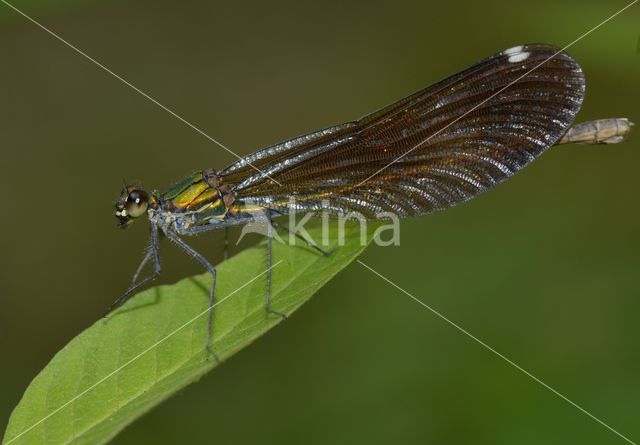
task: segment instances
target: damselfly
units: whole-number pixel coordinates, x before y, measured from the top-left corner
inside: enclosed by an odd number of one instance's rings
[[[394,212],[399,218],[423,215],[466,201],[495,186],[526,166],[549,147],[560,142],[619,142],[628,132],[630,124],[626,119],[598,121],[568,131],[582,103],[586,84],[580,67],[568,54],[550,45],[530,44],[508,49],[479,62],[467,69],[358,120],[320,130],[258,151],[221,170],[210,169],[198,171],[164,192],[147,192],[138,187],[125,186],[115,205],[117,217],[122,228],[146,214],[151,224],[150,246],[125,293],[114,302],[110,310],[123,304],[136,290],[160,275],[159,238],[166,236],[199,262],[212,276],[209,298],[209,328],[206,348],[210,350],[216,270],[208,260],[185,243],[182,237],[254,221],[265,216],[268,220],[291,211],[315,212],[327,211],[334,216],[355,211],[369,219],[377,219],[382,212]],[[270,296],[271,236],[267,239],[266,314],[286,315],[272,309]],[[138,281],[143,268],[150,260],[154,266],[154,273]]]

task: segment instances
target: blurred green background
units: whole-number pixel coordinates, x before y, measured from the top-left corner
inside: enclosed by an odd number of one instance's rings
[[[14,4],[233,150],[245,154],[285,138],[358,117],[455,72],[496,51],[527,42],[567,44],[627,4],[623,1],[439,1],[351,2],[85,1],[45,2],[17,0]],[[195,385],[188,388],[128,428],[113,443],[280,443],[613,444],[625,441],[355,263],[351,265],[287,321]],[[637,167],[640,160],[640,132],[623,146],[558,146],[512,180],[474,201],[440,214],[402,222],[401,247],[369,248],[362,260],[634,441],[640,440],[640,356]],[[124,179],[160,189],[196,169],[227,166],[235,158],[0,3],[0,130],[4,216],[0,220],[0,427],[3,431],[9,415],[32,378],[68,340],[93,323],[126,285],[141,256],[147,233],[146,224],[136,224],[124,233],[116,229],[112,205]],[[587,75],[587,96],[578,120],[625,116],[640,122],[640,56],[638,52],[640,5],[634,6],[569,49]],[[162,283],[200,272],[197,264],[166,245]],[[214,261],[221,259],[222,233],[195,239],[192,244]]]

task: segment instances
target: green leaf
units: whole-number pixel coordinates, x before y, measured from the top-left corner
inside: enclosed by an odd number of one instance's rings
[[[208,290],[211,279],[207,273],[182,280],[175,284],[155,287],[140,293],[106,319],[102,319],[76,337],[57,354],[32,382],[10,418],[2,444],[102,444],[112,438],[127,425],[180,389],[193,382],[217,366],[217,361],[205,352],[208,312]],[[267,316],[264,309],[265,287],[266,250],[264,243],[243,252],[219,265],[216,292],[218,304],[214,311],[213,349],[222,360],[227,359],[283,320],[277,315]],[[316,291],[360,254],[366,246],[361,243],[359,229],[347,226],[344,245],[339,247],[336,232],[330,230],[334,250],[329,257],[324,257],[300,243],[295,248],[273,241],[272,308],[289,315],[311,297]],[[314,240],[322,240],[321,229],[308,230]],[[377,226],[369,225],[368,240]]]

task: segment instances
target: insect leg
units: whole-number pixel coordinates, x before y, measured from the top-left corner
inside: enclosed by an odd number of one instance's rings
[[[134,286],[138,279],[140,274],[145,266],[152,257],[153,254],[151,249],[150,248],[146,251],[145,255],[136,270],[130,282],[129,287],[130,287]]]
[[[267,314],[274,314],[279,316],[283,318],[287,318],[286,314],[271,309],[271,274],[272,252],[272,247],[273,229],[272,225],[274,222],[269,216],[267,223],[267,263],[266,282],[267,280],[265,309]]]
[[[150,259],[153,258],[154,252],[153,246],[151,242],[148,248],[143,259],[136,270],[130,282],[129,287],[133,287],[136,283],[143,269]],[[157,244],[159,247],[159,242],[162,240],[163,234],[162,232],[157,232]]]
[[[158,229],[155,224],[151,224],[150,241],[150,248],[149,250],[138,267],[130,285],[127,290],[112,303],[105,314],[105,316],[111,311],[125,303],[132,295],[134,291],[145,285],[159,276],[161,272],[161,268],[159,250],[159,240]],[[144,266],[150,259],[154,259],[154,270],[152,274],[146,277],[137,283],[135,282]]]
[[[219,358],[211,348],[211,344],[213,328],[213,317],[214,295],[216,279],[216,270],[212,264],[207,259],[184,242],[180,237],[170,230],[165,230],[165,235],[172,241],[184,250],[210,272],[212,277],[212,281],[210,289],[209,300],[209,312],[208,329],[206,345],[206,350],[219,362]]]
[[[223,252],[223,261],[226,261],[228,258],[228,252],[229,240],[228,231],[229,231],[228,227],[224,227],[224,233]]]

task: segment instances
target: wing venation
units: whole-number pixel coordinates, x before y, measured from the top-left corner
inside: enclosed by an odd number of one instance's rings
[[[465,70],[356,121],[332,127],[264,149],[232,165],[220,173],[227,183],[232,184],[238,197],[283,212],[291,209],[315,211],[325,207],[334,213],[358,212],[369,218],[377,218],[381,212],[394,212],[400,217],[416,216],[447,208],[472,198],[498,184],[526,166],[555,142],[566,132],[579,110],[584,94],[584,77],[578,64],[567,54],[550,45],[532,44],[509,49],[481,61]],[[249,163],[261,169],[263,173],[256,172]]]

